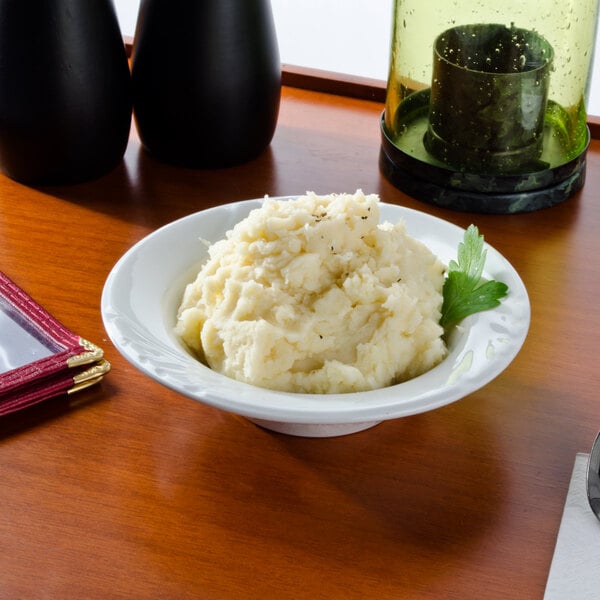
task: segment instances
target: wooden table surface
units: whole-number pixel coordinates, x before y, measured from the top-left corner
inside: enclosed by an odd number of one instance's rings
[[[474,215],[439,209],[404,196],[383,178],[378,169],[380,103],[285,87],[278,126],[272,146],[254,162],[226,170],[192,171],[160,164],[141,150],[134,132],[122,165],[102,179],[77,186],[33,189],[0,176],[0,268],[67,326],[104,347],[113,369],[101,386],[82,394],[76,407],[59,401],[0,420],[0,599],[139,598],[415,599],[542,598],[576,452],[587,452],[600,425],[598,350],[600,277],[600,141],[592,141],[584,191],[559,206],[534,213],[510,216]],[[532,305],[531,328],[521,353],[501,376],[464,400],[427,413],[390,421],[362,433],[331,439],[296,438],[268,432],[239,417],[205,406],[170,391],[140,373],[121,357],[106,337],[99,308],[102,286],[115,261],[134,243],[166,222],[221,203],[269,195],[353,191],[377,192],[384,201],[419,209],[465,227],[472,221],[519,272],[528,289]]]

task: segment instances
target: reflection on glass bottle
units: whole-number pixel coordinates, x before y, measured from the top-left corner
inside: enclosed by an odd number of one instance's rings
[[[190,167],[221,167],[237,164],[254,158],[268,146],[274,133],[278,115],[281,84],[281,67],[271,7],[268,0],[205,0],[198,2],[183,0],[141,0],[132,59],[135,119],[142,143],[149,152],[164,161]]]
[[[57,184],[78,182],[104,175],[121,161],[128,141],[132,107],[130,74],[125,50],[112,0],[83,1],[79,0],[45,0],[41,2],[0,0],[0,170],[13,179],[30,184]]]

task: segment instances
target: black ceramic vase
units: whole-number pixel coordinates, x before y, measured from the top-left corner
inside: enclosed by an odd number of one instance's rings
[[[112,0],[0,0],[0,170],[13,179],[30,184],[59,184],[81,182],[107,173],[121,161],[128,141],[132,107],[130,74],[124,45]]]
[[[195,168],[211,168],[231,166],[253,159],[269,145],[274,133],[278,115],[281,85],[281,66],[270,1],[264,0],[141,0],[133,48],[132,69],[135,120],[143,146],[159,159],[169,163]]]

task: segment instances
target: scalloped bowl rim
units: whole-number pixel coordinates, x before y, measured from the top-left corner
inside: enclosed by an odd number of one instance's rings
[[[449,354],[439,365],[420,376],[399,384],[366,392],[335,394],[312,394],[290,393],[262,388],[236,381],[212,370],[193,357],[173,333],[177,310],[185,284],[191,282],[207,256],[205,240],[216,241],[252,210],[260,206],[264,199],[253,199],[221,205],[186,216],[161,227],[140,240],[119,259],[108,276],[102,293],[101,310],[106,331],[119,352],[138,369],[163,385],[199,402],[262,422],[321,425],[377,422],[427,411],[449,404],[478,390],[496,377],[512,362],[525,341],[530,323],[530,305],[526,288],[515,269],[498,251],[486,243],[487,257],[484,276],[506,282],[510,293],[497,308],[468,317],[455,329],[449,340]],[[440,218],[409,208],[381,202],[381,221],[405,221],[408,233],[423,242],[447,264],[455,256],[458,243],[463,239],[464,229]],[[291,199],[296,196],[285,196],[278,199]]]

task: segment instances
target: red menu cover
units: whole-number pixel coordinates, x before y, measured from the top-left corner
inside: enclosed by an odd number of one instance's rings
[[[71,394],[99,382],[110,369],[110,364],[104,359],[102,349],[69,330],[4,274],[0,271],[0,416],[7,414],[60,395]]]

